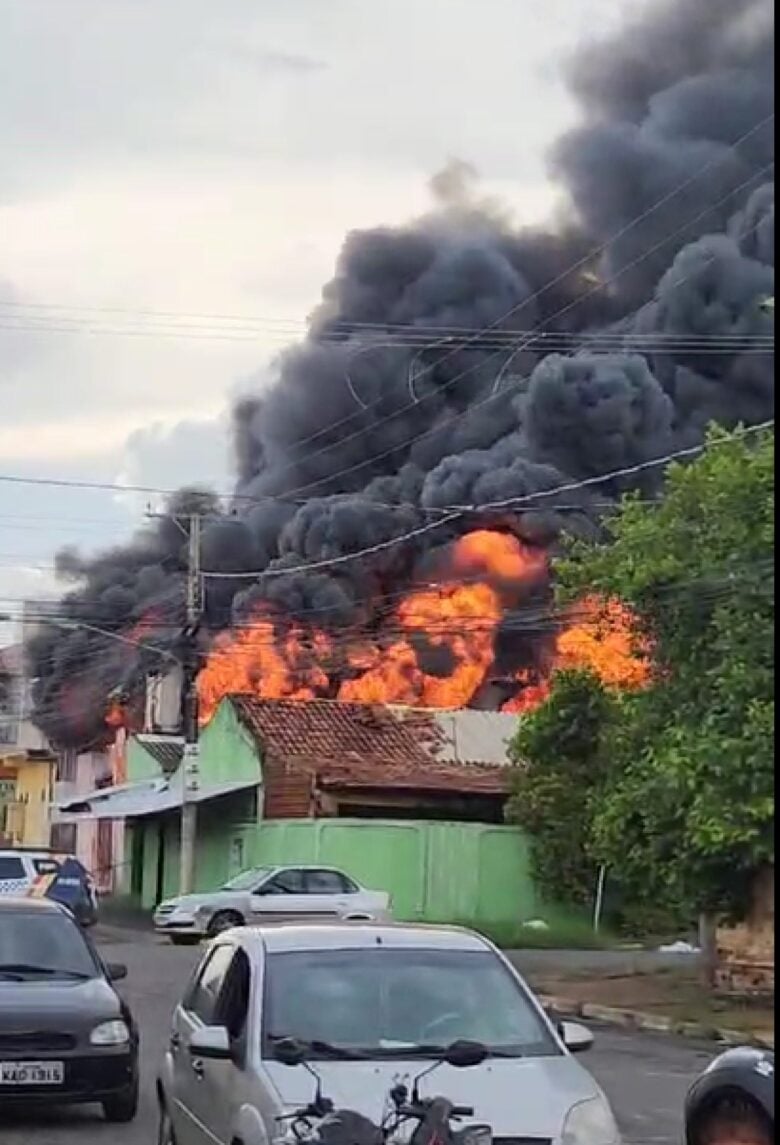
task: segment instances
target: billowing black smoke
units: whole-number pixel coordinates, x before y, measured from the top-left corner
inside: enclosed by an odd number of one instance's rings
[[[179,521],[162,521],[125,547],[87,562],[63,555],[60,565],[79,585],[62,606],[73,619],[123,632],[147,616],[146,641],[171,646],[183,613],[187,511],[209,508],[203,541],[203,567],[216,572],[266,571],[255,579],[208,581],[206,628],[210,633],[240,618],[258,598],[327,628],[370,624],[383,593],[403,587],[425,554],[477,520],[505,524],[508,512],[478,508],[635,465],[701,439],[708,421],[756,423],[773,410],[773,359],[751,339],[770,334],[772,319],[762,301],[773,294],[773,20],[771,0],[682,0],[652,6],[616,39],[578,54],[569,79],[583,111],[580,125],[551,148],[552,173],[568,193],[568,218],[550,231],[514,229],[492,203],[479,201],[467,165],[454,165],[433,181],[437,207],[413,225],[350,233],[304,342],[283,354],[273,387],[233,411],[238,481],[234,505],[221,508],[196,493],[182,494],[171,508]],[[33,645],[39,722],[58,742],[84,741],[103,721],[99,696],[118,683],[131,689],[154,659],[84,631],[53,631]],[[547,541],[564,527],[587,528],[596,518],[596,505],[637,483],[652,494],[661,474],[650,468],[640,478],[615,480],[544,499],[544,510],[510,514],[514,529],[530,539]],[[278,576],[279,571],[340,556],[414,530],[451,506],[471,506],[469,513],[406,544],[333,568]],[[519,146],[525,109],[500,111],[517,117]],[[457,331],[485,330],[477,339]]]

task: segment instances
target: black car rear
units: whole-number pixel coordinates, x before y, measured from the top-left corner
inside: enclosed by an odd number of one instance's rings
[[[0,899],[0,1121],[3,1105],[99,1103],[110,1121],[130,1121],[135,1115],[138,1098],[138,1032],[128,1008],[111,983],[112,976],[68,910],[48,900]],[[113,977],[119,977],[121,968],[114,969]]]

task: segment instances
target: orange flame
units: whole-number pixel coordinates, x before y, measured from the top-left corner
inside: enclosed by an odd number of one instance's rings
[[[505,610],[517,604],[528,588],[547,581],[549,559],[543,549],[526,545],[511,534],[483,529],[468,533],[453,544],[440,583],[410,590],[379,628],[373,632],[333,634],[285,618],[267,606],[258,608],[243,629],[219,636],[198,679],[201,719],[207,723],[225,695],[238,694],[305,700],[325,695],[349,702],[406,704],[435,708],[459,708],[468,704],[485,682],[494,663],[496,638]],[[558,636],[552,658],[538,678],[524,670],[516,676],[518,692],[503,710],[523,712],[539,705],[549,693],[548,676],[558,666],[591,666],[607,684],[638,686],[647,678],[648,664],[637,655],[632,644],[630,614],[615,601],[605,605],[591,597],[579,605],[577,619]]]
[[[104,719],[107,726],[114,729],[118,729],[127,726],[127,715],[122,704],[117,701],[113,701],[110,705],[106,712]]]
[[[253,694],[263,698],[313,699],[328,687],[329,679],[319,661],[327,659],[330,649],[330,639],[321,631],[308,633],[298,625],[290,626],[284,636],[278,638],[274,618],[258,610],[248,624],[236,633],[226,633],[218,637],[198,680],[200,714],[202,722],[208,722],[222,699],[229,694]]]
[[[606,686],[634,690],[645,686],[649,681],[651,671],[650,650],[637,634],[635,620],[629,608],[618,600],[588,596],[579,601],[575,610],[581,617],[560,634],[557,640],[556,668],[588,668],[596,674]]]

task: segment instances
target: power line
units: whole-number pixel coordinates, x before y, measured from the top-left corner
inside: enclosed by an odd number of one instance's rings
[[[300,329],[302,325],[296,318],[236,314],[184,312],[175,310],[158,310],[99,305],[78,305],[58,303],[26,302],[15,299],[0,299],[0,307],[46,311],[60,311],[139,316],[154,319],[162,318],[180,321],[248,323],[277,327],[291,326]],[[517,303],[489,326],[475,331],[479,334],[498,327],[517,312],[542,296],[546,291],[559,284],[578,270],[586,269],[614,243],[623,237],[707,173],[720,165],[724,155],[720,152],[667,192],[601,243],[591,249],[576,262],[533,294]],[[727,146],[732,153],[775,120],[772,112]],[[375,324],[352,322],[342,324],[348,328],[359,329],[372,328]],[[460,327],[460,333],[469,328]]]
[[[285,502],[295,494],[303,492],[369,465],[406,446],[413,444],[434,432],[467,416],[476,409],[495,399],[496,393],[474,404],[444,423],[438,424],[405,442],[394,444],[392,448],[336,473],[301,486],[283,495],[266,495],[259,497],[227,492],[213,494],[222,499],[248,503]],[[0,483],[171,496],[180,491],[161,487],[103,482],[25,477],[0,473]],[[736,193],[773,165],[768,163],[762,171],[752,176],[717,202],[709,205],[699,214],[623,267],[607,282],[598,286],[611,284],[624,273],[648,257],[672,238]],[[368,431],[373,432],[382,425],[415,407],[418,403],[413,401],[367,427],[348,435],[336,443],[330,443],[308,456],[307,460],[345,444]],[[324,434],[332,431],[355,417],[353,413],[294,443],[296,447],[308,444]],[[439,394],[486,363],[481,362],[455,376],[436,390]],[[552,321],[560,316],[577,303],[570,303],[545,321]],[[702,268],[696,267],[675,285],[680,285]],[[292,461],[282,468],[281,473],[297,465],[300,461]],[[630,335],[625,338],[630,343]]]
[[[518,329],[481,335],[478,328],[458,334],[435,328],[426,329],[409,326],[394,331],[378,324],[373,330],[351,330],[346,323],[343,328],[308,335],[313,345],[329,344],[349,348],[344,335],[384,334],[393,340],[384,343],[362,342],[360,348],[366,351],[385,349],[409,349],[430,350],[452,347],[453,354],[471,348],[482,351],[501,348],[512,349],[523,343],[523,348],[531,350],[562,351],[589,346],[623,348],[628,340],[657,353],[690,352],[711,353],[733,351],[754,352],[771,343],[770,335],[757,334],[733,335],[651,335],[629,335],[607,331],[601,333],[544,331],[539,328],[526,330]],[[80,318],[61,318],[57,326],[50,320],[22,314],[4,314],[0,310],[0,329],[10,331],[140,337],[169,337],[173,338],[256,342],[257,334],[220,331],[203,327],[146,327],[142,328],[88,325]],[[267,334],[288,341],[292,335],[307,337],[307,331]]]
[[[321,485],[362,469],[441,430],[442,426],[448,426],[472,415],[474,411],[494,401],[504,391],[493,391],[488,397],[472,404],[443,423],[435,424],[421,433],[401,442],[396,443],[387,450],[341,470],[288,491],[288,496],[309,492]],[[750,184],[757,177],[753,174],[749,179],[716,202],[709,205],[696,216],[624,265],[605,283],[598,286],[611,285],[625,273],[640,263],[667,243],[669,239],[688,229],[692,223],[705,216],[713,209],[727,200],[740,189]],[[308,454],[307,461],[337,448],[341,450],[346,444],[359,437],[365,432],[375,432],[378,427],[415,408],[419,403],[415,399],[364,429],[359,429]],[[466,377],[484,367],[485,361],[480,361],[459,373],[437,388],[436,397]],[[581,298],[567,304],[544,321],[548,323],[560,318],[598,289],[594,288]],[[314,435],[310,440],[322,433],[328,432],[354,417],[353,413]],[[698,266],[677,281],[676,286],[680,285],[702,269]],[[300,464],[300,459],[289,463],[281,469],[281,474]],[[772,167],[772,163],[766,165],[765,171]],[[274,473],[277,480],[280,473]],[[309,444],[305,438],[303,444]]]
[[[452,522],[467,513],[483,513],[510,507],[518,508],[537,499],[577,490],[632,475],[682,459],[695,456],[712,447],[774,427],[774,418],[754,426],[740,429],[716,439],[710,439],[698,445],[674,451],[659,457],[611,471],[601,475],[563,484],[555,488],[504,500],[473,505],[458,506],[439,520],[431,522],[369,547],[336,557],[279,569],[267,569],[232,573],[203,570],[203,578],[228,580],[235,579],[260,578],[265,579],[338,566],[347,562],[369,556],[418,537]]]

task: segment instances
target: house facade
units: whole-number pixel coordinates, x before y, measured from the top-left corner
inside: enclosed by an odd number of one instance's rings
[[[49,846],[51,816],[55,793],[56,759],[47,742],[31,720],[31,687],[26,671],[23,644],[16,644],[0,649],[0,843],[7,845]]]
[[[521,831],[503,824],[503,810],[509,791],[507,743],[517,725],[514,717],[494,713],[369,707],[328,701],[301,702],[232,697],[225,700],[200,738],[200,785],[193,797],[197,803],[196,889],[213,889],[249,865],[309,863],[339,866],[365,884],[390,891],[400,917],[438,921],[512,923],[533,915],[535,904],[527,842]],[[132,898],[147,909],[178,891],[180,818],[184,778],[180,770],[166,778],[159,769],[139,778],[136,736],[132,739],[128,767],[131,783],[97,793],[64,810],[74,817],[85,815],[96,821],[123,819],[126,824]]]

